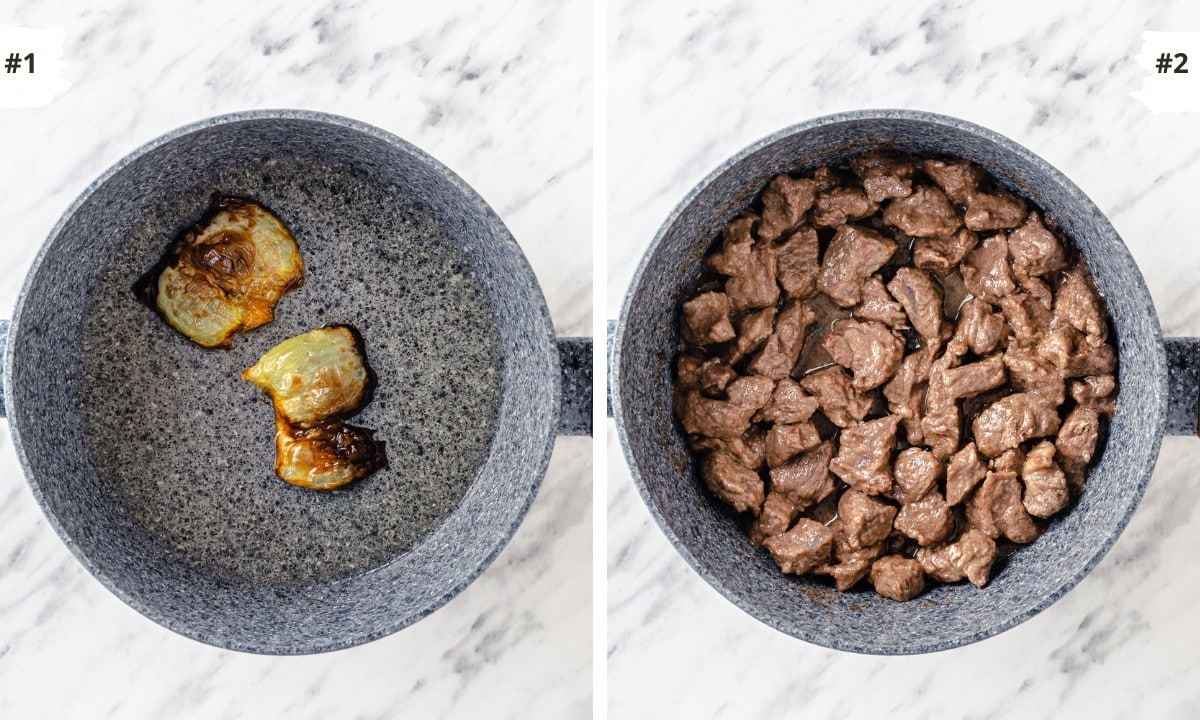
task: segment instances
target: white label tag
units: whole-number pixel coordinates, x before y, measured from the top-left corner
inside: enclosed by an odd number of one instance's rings
[[[1136,66],[1147,71],[1142,90],[1133,92],[1131,96],[1141,102],[1154,113],[1200,111],[1200,32],[1170,32],[1148,31],[1143,33],[1143,44],[1141,53],[1135,59]]]
[[[70,84],[65,76],[64,43],[64,32],[62,28],[32,28],[4,25],[0,25],[0,108],[31,108],[45,106],[57,95],[66,90]]]

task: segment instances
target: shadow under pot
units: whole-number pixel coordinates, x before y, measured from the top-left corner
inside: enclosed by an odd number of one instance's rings
[[[789,635],[829,648],[885,655],[940,651],[984,639],[1025,621],[1061,597],[1095,567],[1123,530],[1144,493],[1164,434],[1196,434],[1200,340],[1176,338],[1164,342],[1149,292],[1125,245],[1097,206],[1063,175],[1024,147],[994,132],[958,119],[915,111],[885,110],[852,112],[819,118],[781,131],[741,151],[701,182],[675,209],[654,240],[636,272],[611,338],[611,408],[633,478],[653,516],[680,554],[715,589],[752,616]],[[1085,490],[1073,509],[1054,518],[1038,541],[1018,548],[983,590],[960,584],[935,585],[914,602],[897,603],[868,590],[841,594],[819,579],[782,574],[769,553],[752,545],[741,521],[702,485],[687,438],[672,412],[673,361],[681,345],[678,323],[681,302],[694,290],[704,259],[725,224],[738,215],[777,174],[845,163],[849,156],[872,150],[967,158],[991,174],[1000,185],[1032,201],[1057,223],[1086,259],[1110,313],[1112,341],[1118,348],[1118,399],[1103,452],[1090,469]]]
[[[301,111],[254,111],[205,120],[152,141],[103,174],[65,213],[34,262],[4,338],[4,401],[17,455],[48,520],[83,565],[124,602],[172,631],[223,648],[270,654],[312,653],[348,647],[395,632],[440,607],[478,576],[510,539],[536,494],[557,435],[590,433],[590,338],[556,339],[538,283],[518,246],[495,212],[457,175],[410,144],[377,128],[341,117]],[[140,276],[159,261],[180,231],[201,217],[215,194],[249,198],[279,215],[296,238],[305,264],[304,283],[281,299],[273,322],[236,337],[231,349],[202,349],[162,322],[130,292]],[[359,332],[376,379],[373,399],[356,419],[386,444],[387,466],[340,489],[321,492],[290,485],[274,476],[274,423],[270,405],[240,374],[275,344],[320,326],[345,323]]]

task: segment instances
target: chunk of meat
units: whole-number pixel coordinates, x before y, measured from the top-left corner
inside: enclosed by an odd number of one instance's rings
[[[770,491],[766,496],[760,513],[751,527],[750,537],[753,544],[761,546],[767,538],[781,535],[789,529],[799,513],[799,509],[778,492]]]
[[[906,234],[915,237],[932,237],[952,235],[963,225],[962,219],[946,195],[939,189],[929,186],[918,186],[907,196],[893,200],[883,212],[883,222],[898,228]]]
[[[833,423],[841,427],[847,427],[864,418],[872,406],[872,399],[854,390],[849,375],[840,367],[834,366],[804,377],[800,383],[803,389],[815,396],[824,415]]]
[[[736,326],[737,330],[736,340],[727,356],[729,364],[735,363],[757,350],[773,333],[777,309],[772,306],[743,315],[737,322]]]
[[[829,466],[834,450],[832,441],[825,441],[815,450],[800,454],[784,464],[770,470],[773,491],[778,492],[800,510],[804,509],[828,497],[834,490],[833,476],[829,473]]]
[[[751,427],[743,436],[730,439],[714,438],[696,435],[689,438],[689,444],[692,449],[697,451],[710,450],[718,450],[730,454],[742,465],[756,471],[765,465],[765,441],[763,432],[755,427]]]
[[[904,308],[913,328],[924,338],[928,340],[938,338],[941,330],[943,293],[940,288],[936,286],[925,272],[909,267],[899,268],[887,287],[892,296],[896,298]]]
[[[802,299],[810,297],[816,293],[819,270],[819,239],[816,231],[810,227],[800,227],[776,248],[776,266],[778,281],[788,299]]]
[[[758,354],[749,364],[749,371],[778,380],[789,376],[794,368],[802,351],[808,330],[816,320],[816,315],[809,306],[802,302],[788,302],[780,312],[774,330]]]
[[[705,394],[710,397],[714,397],[724,393],[729,384],[740,377],[738,373],[718,358],[710,358],[702,362],[698,370],[698,380],[697,387]]]
[[[1110,374],[1095,376],[1089,376],[1079,380],[1072,380],[1069,384],[1069,393],[1078,405],[1084,406],[1095,410],[1098,414],[1111,417],[1115,410],[1116,400],[1114,396],[1116,388],[1115,377]]]
[[[895,376],[884,386],[883,393],[888,402],[889,411],[901,418],[909,442],[915,444],[924,441],[921,429],[921,416],[924,405],[930,368],[937,351],[936,346],[927,346],[906,356]]]
[[[943,582],[954,582],[966,578],[977,587],[983,588],[990,579],[991,568],[997,556],[997,548],[995,542],[989,536],[977,529],[973,528],[966,532],[955,542],[935,548],[919,548],[915,557],[927,575]]]
[[[879,275],[873,275],[864,281],[861,292],[861,302],[852,309],[854,317],[864,320],[878,321],[895,329],[902,329],[907,327],[907,316],[902,306],[894,300],[885,287]]]
[[[1061,244],[1053,233],[1047,229],[1036,212],[1031,212],[1021,226],[1011,232],[1008,237],[1009,252],[1012,260],[1012,267],[1017,277],[1022,279],[1041,276],[1063,269],[1067,262],[1065,252]]]
[[[916,447],[909,447],[898,454],[893,467],[894,481],[891,496],[898,502],[905,505],[921,499],[937,486],[937,482],[943,472],[943,464],[929,451]]]
[[[847,182],[850,178],[844,177],[844,173],[828,165],[819,166],[812,171],[812,179],[816,182],[818,191],[826,191],[837,187]]]
[[[955,521],[949,506],[940,492],[932,491],[919,500],[903,505],[896,517],[894,524],[896,529],[922,546],[931,546],[940,543],[948,537],[954,529]]]
[[[754,414],[769,401],[775,385],[770,378],[756,375],[738,378],[726,388],[728,400],[721,400],[705,397],[696,389],[688,390],[683,398],[682,407],[678,408],[681,423],[687,433],[730,439],[742,436],[749,427],[749,423]]]
[[[847,490],[838,500],[838,516],[844,541],[849,548],[856,550],[875,545],[886,539],[891,532],[897,512],[896,508],[886,503],[855,490]]]
[[[886,263],[896,251],[898,244],[872,230],[842,224],[837,231],[826,252],[817,281],[818,288],[842,307],[850,307],[860,302],[862,295],[862,287],[866,279]]]
[[[945,461],[954,453],[958,446],[961,435],[961,411],[955,402],[929,406],[927,397],[927,411],[920,421],[922,440],[939,460]]]
[[[1065,508],[1069,500],[1069,492],[1065,474],[1055,461],[1056,449],[1054,444],[1049,441],[1042,441],[1029,452],[1025,459],[1021,473],[1024,486],[1023,504],[1030,515],[1042,518],[1048,518]]]
[[[685,340],[690,343],[701,346],[729,341],[735,337],[735,331],[730,319],[730,301],[724,293],[714,291],[701,294],[683,304],[682,323],[682,333]]]
[[[767,538],[763,541],[763,545],[770,553],[780,568],[785,573],[801,575],[828,561],[831,554],[833,542],[833,532],[823,524],[807,518],[801,518],[791,529],[782,534]]]
[[[856,391],[867,392],[887,382],[896,372],[903,358],[904,341],[881,323],[873,321],[862,322],[850,319],[841,319],[836,321],[823,340],[823,345],[835,362],[851,370],[853,376],[852,385]]]
[[[1054,404],[1042,397],[1029,393],[1017,393],[998,399],[982,411],[973,423],[975,442],[980,453],[988,457],[997,457],[1006,450],[1017,447],[1025,441],[1049,436],[1059,430],[1060,420]]]
[[[1055,297],[1054,315],[1066,321],[1071,327],[1087,336],[1089,345],[1098,345],[1107,338],[1107,326],[1100,301],[1093,288],[1089,274],[1078,266],[1066,272]]]
[[[710,264],[718,272],[728,277],[724,289],[729,299],[732,309],[738,312],[774,305],[779,298],[779,289],[776,279],[775,245],[770,242],[754,242],[752,235],[752,228],[757,219],[754,215],[746,215],[731,222],[723,229],[723,246],[721,251],[711,257]]]
[[[1037,353],[1034,349],[1011,345],[1004,354],[1004,363],[1010,382],[1017,392],[1036,394],[1046,399],[1056,406],[1061,405],[1065,398],[1065,387],[1062,372],[1050,362]]]
[[[924,591],[924,573],[919,563],[915,560],[898,555],[887,555],[875,561],[871,567],[870,580],[878,594],[889,599],[900,602],[910,600]]]
[[[979,186],[986,175],[981,168],[966,160],[924,160],[921,167],[945,193],[951,200],[961,205],[967,205],[974,194],[979,191]]]
[[[1049,329],[1036,346],[1038,354],[1065,371],[1070,363],[1070,359],[1074,349],[1074,339],[1077,332],[1061,319],[1053,318]]]
[[[895,448],[895,438],[899,417],[892,415],[845,428],[842,432],[839,451],[830,464],[830,469],[852,487],[871,495],[876,495],[888,492],[892,486],[892,474],[890,466],[891,453]]]
[[[1010,472],[1015,474],[1019,474],[1023,466],[1025,458],[1023,452],[1018,448],[1013,448],[1006,451],[996,458],[991,459],[990,464],[990,470],[997,472]]]
[[[1018,197],[1004,191],[990,194],[980,193],[973,194],[968,203],[963,222],[969,229],[979,232],[1016,228],[1026,217],[1026,204]]]
[[[878,204],[870,200],[864,191],[857,188],[839,187],[818,193],[812,213],[812,224],[821,227],[837,227],[851,221],[869,217],[878,210]]]
[[[916,239],[913,246],[912,258],[915,266],[943,277],[949,275],[978,244],[978,236],[969,229],[964,228],[950,235]]]
[[[1003,298],[999,301],[1005,317],[1018,343],[1022,345],[1036,345],[1050,328],[1052,316],[1049,309],[1039,300],[1029,293],[1017,293]]]
[[[1099,345],[1090,345],[1084,342],[1081,348],[1079,342],[1066,362],[1066,376],[1075,377],[1110,374],[1115,371],[1117,364],[1115,351],[1111,345],[1106,342]]]
[[[1007,377],[1002,356],[995,354],[978,361],[957,367],[947,368],[941,372],[931,376],[928,403],[931,409],[959,399],[973,397],[1003,385]]]
[[[778,382],[767,405],[754,417],[754,421],[787,424],[801,423],[808,420],[819,406],[817,399],[805,393],[801,385],[791,378],[784,378]]]
[[[774,424],[768,431],[766,437],[766,457],[768,466],[773,468],[783,464],[800,453],[809,451],[819,446],[822,442],[816,427],[812,422],[803,422],[794,424]]]
[[[979,298],[970,298],[961,306],[954,337],[977,355],[983,355],[992,351],[1007,334],[1007,328],[1004,317],[993,311],[991,304]]]
[[[793,178],[785,174],[777,175],[769,184],[762,194],[763,209],[758,228],[759,238],[765,241],[772,241],[793,229],[801,222],[806,212],[812,207],[816,193],[816,181],[804,178]]]
[[[1045,308],[1053,308],[1053,295],[1049,285],[1043,279],[1035,277],[1024,277],[1019,279],[1019,285],[1029,294],[1042,303]]]
[[[946,498],[949,505],[954,506],[962,502],[966,497],[986,475],[987,469],[977,451],[976,444],[972,442],[965,446],[951,457],[946,470]]]
[[[851,157],[848,162],[862,184],[867,195],[873,202],[881,202],[887,199],[904,197],[910,195],[912,191],[911,179],[915,168],[911,159],[893,156],[877,152],[868,152]]]
[[[676,376],[678,381],[677,385],[686,388],[694,388],[699,386],[700,380],[700,369],[704,362],[704,358],[698,356],[693,354],[681,354],[678,358],[676,364]]]
[[[999,303],[1001,299],[1015,292],[1016,286],[1012,278],[1008,258],[1007,239],[1001,234],[996,234],[984,239],[979,245],[968,254],[961,265],[961,271],[966,288],[974,295],[994,304]]]
[[[701,476],[709,489],[738,512],[750,512],[758,515],[764,500],[764,487],[762,479],[757,472],[744,466],[728,453],[720,451],[714,451],[707,454],[701,464]]]
[[[838,562],[834,564],[825,564],[814,569],[814,573],[828,576],[832,578],[837,589],[842,592],[848,591],[867,576],[873,561],[882,554],[883,545],[879,544],[868,548],[852,551],[838,558]],[[835,530],[835,555],[836,553],[836,534]]]
[[[1038,531],[1021,501],[1022,491],[1016,473],[989,471],[982,485],[967,502],[966,511],[968,520],[972,526],[993,538],[1004,536],[1017,543],[1025,544],[1036,539]]]
[[[1057,454],[1069,462],[1085,466],[1092,461],[1100,431],[1099,414],[1093,409],[1082,405],[1074,408],[1066,417],[1056,439]]]

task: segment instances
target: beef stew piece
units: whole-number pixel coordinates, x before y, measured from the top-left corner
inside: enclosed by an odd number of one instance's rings
[[[796,228],[814,203],[816,192],[816,184],[813,180],[802,178],[798,179],[785,175],[779,175],[772,180],[764,191],[762,197],[763,210],[758,228],[758,237],[764,241],[771,241]]]
[[[840,306],[850,307],[860,302],[862,295],[862,287],[866,279],[888,262],[899,247],[895,242],[872,230],[849,225],[840,225],[826,252],[817,281],[818,288]]]

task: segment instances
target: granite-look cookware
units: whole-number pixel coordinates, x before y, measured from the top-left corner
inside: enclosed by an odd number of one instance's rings
[[[396,136],[350,119],[304,111],[257,111],[219,117],[177,130],[137,150],[91,185],[61,218],[33,265],[5,336],[4,401],[15,446],[35,497],[70,550],[112,592],[151,619],[176,632],[216,646],[261,653],[298,654],[343,648],[390,634],[435,610],[464,588],[493,560],[515,531],[539,488],[556,435],[590,432],[590,338],[556,339],[537,280],[503,222],[471,188],[446,167]],[[250,197],[276,212],[293,231],[306,263],[305,283],[278,304],[275,322],[235,338],[232,350],[206,350],[185,339],[134,297],[133,285],[165,252],[179,231],[201,218],[215,193]],[[322,493],[289,485],[273,475],[274,433],[271,404],[239,375],[276,342],[333,322],[358,329],[378,381],[373,400],[353,422],[374,429],[386,445],[388,467],[341,489]]]
[[[676,208],[648,249],[627,294],[611,349],[612,410],[634,480],[656,520],[679,552],[703,578],[737,606],[780,631],[823,646],[864,653],[903,654],[943,650],[989,637],[1028,619],[1061,597],[1093,568],[1117,539],[1143,495],[1164,433],[1196,434],[1200,344],[1194,339],[1163,340],[1150,294],[1126,247],[1103,214],[1074,184],[1043,160],[1010,139],[962,120],[921,112],[882,109],[831,115],[785,129],[744,149],[701,182]],[[881,148],[914,153],[958,155],[978,163],[1009,188],[1031,199],[1060,224],[1086,257],[1108,305],[1119,354],[1119,398],[1105,448],[1090,472],[1086,489],[1076,507],[1054,520],[1039,541],[1021,548],[1001,564],[987,589],[940,584],[913,601],[901,604],[878,596],[869,587],[843,595],[813,579],[782,575],[768,553],[752,546],[737,517],[703,488],[671,407],[672,363],[678,347],[679,305],[697,277],[702,259],[721,230],[776,174],[843,161],[850,154]]]

